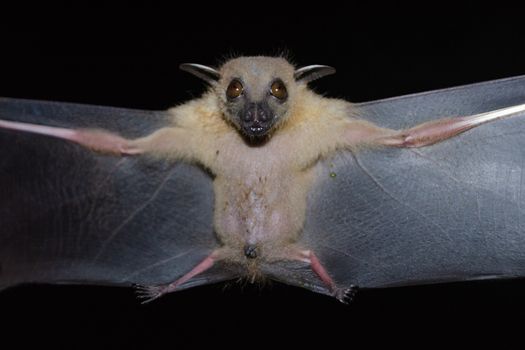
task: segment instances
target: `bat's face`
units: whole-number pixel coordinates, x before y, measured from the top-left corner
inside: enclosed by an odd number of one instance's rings
[[[225,117],[230,122],[245,136],[251,140],[258,139],[269,136],[287,117],[291,102],[294,97],[296,83],[294,79],[294,67],[282,58],[266,57],[241,57],[227,62],[220,69],[220,79],[214,89],[224,105]]]
[[[283,125],[290,114],[298,90],[309,82],[335,72],[334,68],[322,65],[312,65],[297,69],[282,57],[272,57],[259,56],[255,57],[240,57],[228,61],[218,70],[204,65],[188,63],[180,65],[181,69],[189,72],[210,83],[222,107],[223,114],[227,121],[236,127],[240,133],[250,141],[263,140],[271,135],[279,126]]]

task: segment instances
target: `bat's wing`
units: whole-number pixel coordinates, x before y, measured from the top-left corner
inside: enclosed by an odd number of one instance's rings
[[[155,284],[171,282],[190,270],[218,245],[212,227],[213,194],[210,176],[199,169],[188,165],[143,160],[139,158],[119,158],[97,155],[76,144],[50,137],[0,129],[0,289],[25,282],[106,284],[110,285]],[[167,113],[69,104],[10,99],[0,99],[0,119],[11,120],[71,128],[94,127],[107,129],[128,137],[135,137],[149,133],[167,123]],[[216,271],[211,271],[188,282],[185,287],[222,280],[230,277]]]
[[[415,149],[380,149],[342,154],[319,165],[319,181],[310,195],[303,243],[315,251],[328,271],[340,286],[355,285],[368,288],[496,278],[525,277],[525,114],[477,127],[456,137],[432,146]],[[382,126],[398,129],[409,127],[430,120],[450,116],[464,116],[525,103],[525,76],[367,103],[359,105],[362,117]],[[325,292],[316,275],[304,281],[296,282]]]

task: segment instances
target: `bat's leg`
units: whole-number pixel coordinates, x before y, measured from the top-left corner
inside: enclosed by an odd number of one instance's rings
[[[176,291],[178,287],[185,283],[194,277],[202,273],[211,268],[217,259],[218,254],[217,250],[203,260],[187,273],[178,279],[171,283],[167,284],[151,286],[137,286],[139,298],[144,299],[143,303],[148,303],[162,296],[162,295]]]
[[[525,112],[525,104],[510,107],[488,112],[475,115],[462,117],[441,119],[421,124],[409,129],[404,130],[396,134],[391,135],[378,139],[379,143],[390,146],[399,147],[421,147],[437,143],[457,135],[470,129],[491,121],[513,116]]]
[[[299,252],[298,259],[309,264],[311,268],[318,276],[323,282],[330,290],[333,296],[343,303],[347,303],[352,300],[357,290],[357,286],[352,285],[348,288],[342,288],[336,285],[334,281],[330,276],[313,251],[309,250],[303,250]]]
[[[44,135],[62,139],[74,142],[91,150],[97,152],[121,156],[122,155],[136,155],[142,153],[140,148],[133,144],[133,141],[128,140],[118,135],[104,130],[88,129],[72,129],[48,126],[26,123],[0,120],[0,128],[26,132]]]

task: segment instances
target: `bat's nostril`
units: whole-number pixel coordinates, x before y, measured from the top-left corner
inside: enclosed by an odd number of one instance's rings
[[[268,114],[264,113],[265,112],[260,112],[258,116],[259,120],[262,122],[267,122],[269,119]]]

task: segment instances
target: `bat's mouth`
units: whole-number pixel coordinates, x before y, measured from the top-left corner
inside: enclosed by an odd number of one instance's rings
[[[242,128],[243,133],[250,137],[260,137],[264,136],[268,134],[272,126],[268,125],[263,125],[259,123],[252,123],[254,124],[247,125],[243,125]]]
[[[275,119],[272,112],[266,104],[262,103],[251,103],[247,109],[243,111],[240,117],[240,122],[243,133],[250,137],[261,137],[267,135],[271,129],[274,123]]]

